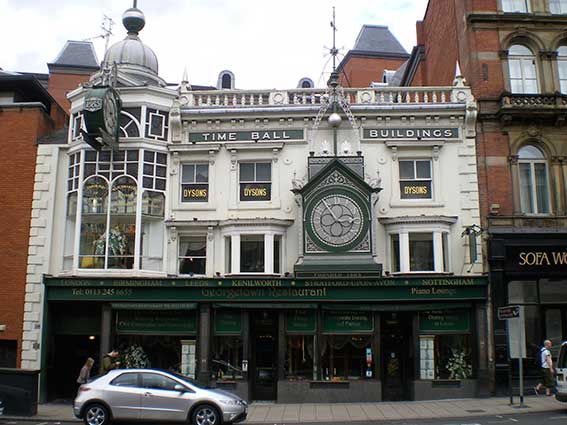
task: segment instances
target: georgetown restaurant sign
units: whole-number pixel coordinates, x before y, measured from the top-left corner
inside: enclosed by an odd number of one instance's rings
[[[431,127],[421,128],[414,127],[410,128],[385,128],[375,129],[363,128],[363,139],[371,140],[382,139],[415,139],[419,140],[442,139],[458,139],[459,135],[458,128],[447,128]]]
[[[304,130],[276,130],[264,129],[266,130],[242,131],[231,131],[209,132],[189,132],[189,143],[208,142],[225,142],[248,141],[258,142],[262,141],[266,142],[271,141],[281,141],[304,140]]]

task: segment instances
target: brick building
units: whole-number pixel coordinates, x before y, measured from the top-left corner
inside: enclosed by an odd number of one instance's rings
[[[91,43],[79,42],[68,42],[54,62],[49,64],[50,74],[35,74],[0,71],[0,168],[3,172],[0,188],[0,202],[3,208],[3,215],[0,224],[0,265],[3,271],[0,283],[4,300],[10,300],[0,304],[0,367],[21,367],[21,350],[25,347],[32,348],[33,342],[26,342],[30,334],[36,334],[38,330],[24,327],[23,322],[30,313],[24,311],[24,301],[37,296],[26,293],[26,275],[45,260],[40,256],[34,256],[37,247],[31,245],[28,250],[31,223],[35,221],[41,226],[47,225],[46,220],[39,220],[32,215],[32,207],[40,206],[33,196],[35,190],[42,190],[41,186],[33,183],[37,169],[50,170],[51,163],[35,163],[39,145],[55,143],[61,137],[65,137],[69,116],[67,111],[70,105],[65,98],[65,93],[77,87],[78,83],[88,79],[88,74],[96,69],[96,57]],[[35,259],[28,265],[28,253]]]
[[[450,83],[457,62],[479,104],[477,127],[477,145],[479,188],[482,223],[487,249],[486,263],[491,287],[493,345],[489,350],[491,389],[495,391],[505,385],[508,372],[505,322],[496,319],[496,308],[509,304],[523,305],[527,355],[526,374],[528,378],[537,379],[539,348],[545,338],[552,339],[554,357],[561,341],[567,338],[567,270],[565,247],[567,243],[567,154],[565,130],[565,114],[567,106],[567,0],[475,0],[466,2],[455,0],[437,0],[429,2],[423,21],[417,23],[417,46],[406,66],[401,81],[402,85],[440,85]]]
[[[349,50],[339,65],[337,69],[339,73],[339,83],[346,87],[367,87],[374,83],[384,83],[385,71],[392,73],[400,67],[409,57],[409,55],[399,42],[389,30],[387,26],[373,25],[364,25],[356,39],[353,49]]]

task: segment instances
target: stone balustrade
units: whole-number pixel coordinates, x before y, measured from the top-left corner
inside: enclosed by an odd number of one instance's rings
[[[301,105],[318,105],[329,102],[329,93],[324,89],[296,89],[283,91],[251,90],[226,90],[188,91],[181,94],[182,106],[195,108],[234,107],[290,106]],[[376,88],[348,89],[340,89],[348,104],[353,105],[435,104],[466,103],[466,98],[462,96],[456,96],[455,91],[470,90],[464,87],[380,87]]]

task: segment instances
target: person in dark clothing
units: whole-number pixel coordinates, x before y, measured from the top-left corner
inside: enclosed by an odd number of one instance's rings
[[[104,355],[101,362],[101,369],[99,373],[104,374],[111,370],[119,368],[120,364],[121,363],[117,361],[118,356],[118,352],[116,350],[112,350],[112,351]]]

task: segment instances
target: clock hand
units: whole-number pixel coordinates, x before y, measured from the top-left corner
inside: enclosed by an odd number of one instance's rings
[[[332,210],[330,206],[324,201],[326,200],[322,200],[323,203],[332,216],[335,221],[339,221],[338,219]]]

